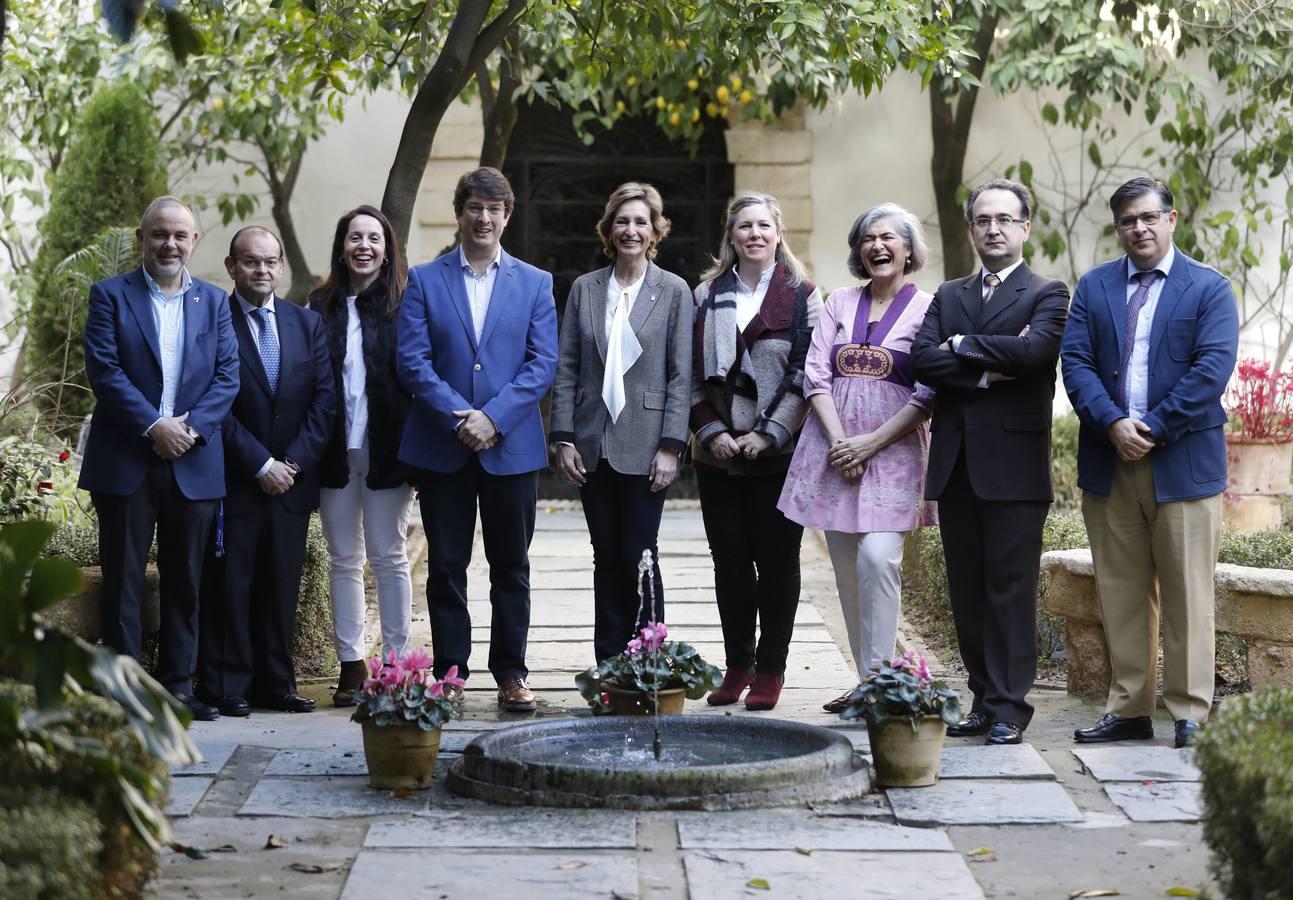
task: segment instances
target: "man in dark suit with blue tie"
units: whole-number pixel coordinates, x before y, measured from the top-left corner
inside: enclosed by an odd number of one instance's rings
[[[199,590],[205,547],[225,487],[222,426],[238,390],[238,358],[227,298],[217,287],[191,278],[185,266],[198,239],[193,213],[182,201],[170,196],[156,199],[145,210],[137,233],[143,261],[140,268],[91,286],[84,336],[86,372],[96,403],[78,486],[90,492],[99,520],[99,544],[103,581],[100,597],[103,642],[124,654],[141,657],[141,598],[148,555],[156,530],[161,598],[161,630],[156,678],[201,720],[217,719],[219,711],[192,696],[192,677],[196,662]]]
[[[1112,674],[1105,715],[1095,726],[1076,730],[1075,740],[1086,743],[1151,738],[1156,696],[1159,619],[1163,620],[1164,702],[1175,723],[1174,746],[1188,746],[1209,714],[1215,685],[1214,574],[1219,548],[1222,494],[1227,485],[1226,414],[1220,401],[1235,365],[1239,330],[1236,300],[1225,276],[1183,254],[1171,240],[1177,219],[1172,191],[1160,181],[1140,176],[1117,188],[1110,201],[1114,225],[1126,255],[1089,271],[1079,280],[1061,349],[1064,384],[1081,422],[1078,472]]]
[[[509,183],[497,169],[480,168],[461,177],[453,198],[462,245],[437,259],[411,269],[400,313],[399,376],[414,397],[398,459],[420,469],[421,512],[428,543],[427,595],[437,678],[454,665],[467,678],[471,639],[466,577],[479,505],[485,552],[490,565],[492,618],[488,666],[498,685],[498,706],[509,711],[534,711],[537,702],[525,682],[530,603],[528,550],[535,525],[538,470],[547,466],[547,450],[539,402],[555,379],[557,330],[551,275],[505,253],[499,244],[516,199]]]
[[[208,559],[202,594],[198,683],[204,700],[216,705],[223,715],[246,716],[252,706],[292,712],[310,712],[315,702],[297,694],[291,651],[310,512],[319,506],[319,461],[330,434],[336,408],[335,387],[325,329],[320,315],[274,295],[284,264],[281,242],[271,231],[252,225],[234,234],[224,266],[235,284],[229,301],[240,357],[240,388],[224,427],[226,487],[219,546],[224,556]]]

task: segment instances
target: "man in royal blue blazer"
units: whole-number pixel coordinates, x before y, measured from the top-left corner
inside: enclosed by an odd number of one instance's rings
[[[220,499],[225,493],[222,424],[238,391],[238,358],[227,298],[217,287],[191,278],[185,265],[199,237],[191,210],[175,197],[160,197],[147,206],[137,233],[143,260],[140,269],[97,283],[91,287],[84,336],[86,371],[96,402],[78,486],[90,492],[99,518],[99,544],[103,581],[100,597],[103,641],[124,655],[141,656],[140,603],[149,551],[156,529],[161,596],[161,627],[156,678],[203,721],[218,717],[218,710],[192,697],[192,677],[196,663],[199,588],[205,547]]]
[[[330,434],[336,410],[335,386],[326,332],[320,315],[274,295],[284,264],[281,241],[269,230],[250,225],[234,234],[224,266],[235,284],[229,300],[240,360],[240,388],[224,427],[226,488],[220,557],[208,558],[203,580],[198,681],[201,699],[217,706],[223,715],[247,716],[251,705],[288,712],[312,712],[315,702],[297,694],[292,657],[292,645],[310,515],[319,505],[319,463]]]
[[[427,595],[437,678],[454,665],[467,678],[471,639],[466,572],[471,556],[478,504],[485,550],[490,566],[491,636],[488,667],[498,684],[498,705],[508,711],[534,711],[537,702],[525,682],[530,603],[528,550],[535,524],[538,472],[548,461],[539,403],[555,377],[557,330],[551,275],[505,253],[499,244],[516,199],[506,178],[494,168],[480,168],[463,175],[452,198],[462,244],[438,259],[411,269],[400,312],[399,376],[414,397],[398,458],[420,470],[421,513],[428,544]]]
[[[1210,711],[1214,680],[1214,573],[1219,547],[1222,493],[1228,483],[1223,428],[1228,419],[1220,401],[1235,364],[1238,338],[1237,307],[1227,279],[1215,270],[1184,255],[1171,241],[1177,219],[1172,192],[1161,182],[1140,176],[1117,188],[1110,201],[1116,233],[1127,255],[1088,271],[1079,281],[1060,350],[1065,387],[1081,422],[1078,470],[1112,675],[1105,716],[1096,725],[1075,731],[1079,743],[1152,738],[1160,611],[1163,619],[1164,701],[1175,722],[1175,746],[1187,746]]]

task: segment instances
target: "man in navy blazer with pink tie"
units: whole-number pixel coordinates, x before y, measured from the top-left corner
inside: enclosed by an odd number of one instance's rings
[[[421,514],[428,543],[427,595],[437,678],[456,665],[462,678],[468,677],[471,636],[466,577],[479,505],[485,552],[490,565],[492,618],[488,666],[498,685],[498,706],[509,711],[534,711],[537,702],[525,682],[530,602],[528,549],[534,531],[538,470],[547,466],[547,450],[539,402],[555,379],[557,328],[551,275],[510,256],[499,245],[516,198],[506,178],[494,168],[479,168],[461,177],[453,199],[462,245],[437,259],[411,269],[400,312],[399,376],[414,398],[405,429],[398,459],[420,469]]]

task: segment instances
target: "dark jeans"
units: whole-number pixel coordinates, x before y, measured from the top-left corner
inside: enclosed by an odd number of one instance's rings
[[[598,662],[621,653],[637,631],[651,619],[651,603],[645,598],[639,599],[638,565],[644,549],[652,553],[656,621],[664,622],[663,588],[658,561],[657,539],[666,490],[652,493],[648,476],[623,474],[613,470],[607,460],[602,459],[595,470],[589,473],[580,494],[594,552],[594,652]]]
[[[139,660],[142,650],[141,599],[148,556],[155,530],[157,534],[161,621],[156,680],[173,693],[190,693],[196,664],[199,592],[206,545],[219,501],[187,499],[176,484],[171,463],[159,459],[148,468],[143,484],[132,494],[124,496],[96,493],[92,497],[99,521],[99,543],[103,583],[100,598],[101,632],[105,645]]]
[[[488,668],[497,681],[529,675],[525,662],[530,614],[530,585],[528,551],[535,525],[538,480],[535,472],[496,476],[485,471],[475,457],[454,473],[421,472],[421,514],[428,545],[427,601],[433,642],[434,674],[440,678],[455,664],[464,679],[470,674],[471,626],[468,607],[466,570],[471,558],[478,503],[484,548],[490,571],[491,633]]]
[[[787,519],[776,507],[785,479],[785,472],[763,476],[734,476],[721,469],[696,466],[704,525],[714,563],[716,597],[722,625],[727,668],[753,668],[759,672],[777,674],[784,673],[800,591],[800,550],[803,527]],[[756,624],[761,628],[756,648]]]

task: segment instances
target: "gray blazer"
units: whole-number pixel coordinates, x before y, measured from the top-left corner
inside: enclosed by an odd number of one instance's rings
[[[617,422],[611,425],[602,394],[606,348],[607,281],[613,277],[613,266],[588,273],[574,281],[567,301],[560,333],[560,348],[551,406],[549,441],[568,441],[575,445],[587,470],[592,472],[602,457],[620,474],[647,476],[654,453],[663,447],[682,452],[687,441],[692,370],[692,337],[693,305],[690,291],[682,279],[649,261],[644,282],[631,310],[628,323],[642,347],[642,354],[624,375],[626,404]]]

